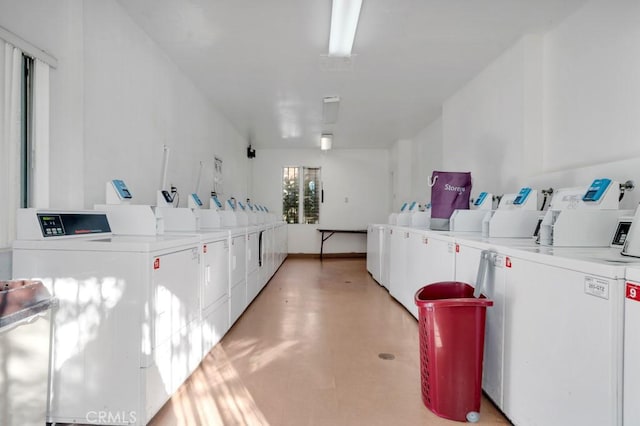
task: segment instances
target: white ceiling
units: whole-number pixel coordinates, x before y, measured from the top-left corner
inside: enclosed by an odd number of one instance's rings
[[[254,148],[319,148],[321,132],[334,133],[333,148],[382,148],[391,146],[398,139],[411,138],[440,115],[442,102],[525,34],[545,31],[556,25],[586,0],[364,0],[351,59],[326,58],[332,0],[118,0],[137,23],[144,29],[251,143]],[[329,126],[322,123],[322,99],[327,96],[339,96],[341,100],[338,122]]]

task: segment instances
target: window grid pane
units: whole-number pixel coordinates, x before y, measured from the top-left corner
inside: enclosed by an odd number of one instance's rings
[[[286,223],[293,224],[299,223],[299,167],[283,167],[283,219]]]
[[[304,181],[303,179],[304,197],[303,215],[304,213],[303,223],[308,224],[319,224],[319,218],[320,194],[321,189],[320,186],[320,168],[303,167]]]

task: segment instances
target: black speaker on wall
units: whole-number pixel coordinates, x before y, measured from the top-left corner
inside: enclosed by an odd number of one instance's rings
[[[247,157],[251,159],[251,158],[255,158],[256,154],[255,151],[256,150],[251,148],[251,146],[250,144],[247,148]]]

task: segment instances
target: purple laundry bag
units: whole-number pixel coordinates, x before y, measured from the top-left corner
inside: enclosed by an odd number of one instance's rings
[[[432,175],[428,183],[431,188],[431,210],[430,229],[437,230],[449,230],[449,220],[454,210],[459,209],[469,209],[471,186],[471,172],[457,172],[433,171]]]

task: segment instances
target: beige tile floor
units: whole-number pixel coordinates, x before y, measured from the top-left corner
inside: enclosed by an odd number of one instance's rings
[[[153,419],[151,425],[271,425],[278,426],[345,425],[454,425],[460,423],[439,418],[424,407],[420,395],[418,336],[418,322],[366,273],[365,259],[288,259],[221,342],[208,355],[198,369]],[[510,423],[483,395],[479,425],[503,425]],[[395,360],[384,360],[378,357],[382,353],[394,354]]]

